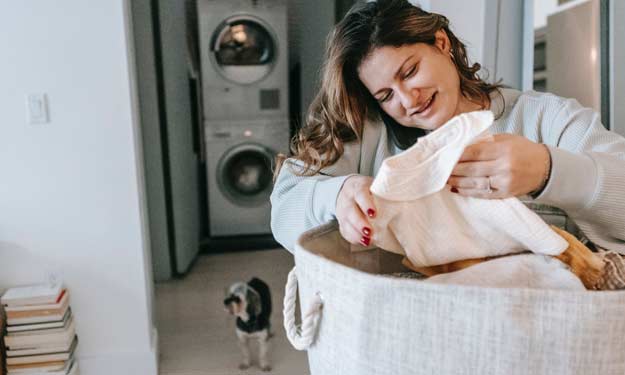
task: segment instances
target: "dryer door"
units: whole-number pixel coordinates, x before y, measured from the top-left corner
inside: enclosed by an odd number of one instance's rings
[[[231,202],[236,205],[249,207],[262,205],[268,203],[272,188],[272,166],[275,155],[274,151],[262,145],[253,143],[244,143],[236,146],[232,148],[223,155],[218,164],[216,173],[219,188],[224,196]]]
[[[256,17],[239,15],[231,17],[222,22],[214,32],[211,42],[211,59],[216,69],[224,78],[239,84],[250,84],[261,80],[270,73],[275,63],[278,51],[275,35],[268,25]]]

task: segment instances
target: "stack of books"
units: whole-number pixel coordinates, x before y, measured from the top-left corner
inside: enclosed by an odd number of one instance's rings
[[[43,284],[23,287],[10,288],[3,295],[0,301],[4,307],[6,318],[5,335],[3,339],[6,350],[6,375],[22,375],[35,374],[58,375],[79,375],[79,370],[74,354],[78,341],[76,333],[74,320],[69,302],[69,291],[59,284]]]
[[[4,375],[5,374],[5,370],[4,353],[5,352],[3,340],[0,340],[0,375]],[[4,336],[4,311],[1,304],[0,305],[0,336]]]

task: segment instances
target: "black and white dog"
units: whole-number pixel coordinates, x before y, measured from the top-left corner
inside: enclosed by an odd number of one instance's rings
[[[270,331],[270,318],[272,307],[270,290],[267,284],[258,278],[252,278],[248,283],[240,282],[231,285],[224,300],[224,304],[228,312],[233,315],[237,316],[236,323],[236,332],[241,350],[243,354],[243,361],[238,368],[243,369],[247,369],[251,364],[251,355],[249,345],[250,338],[259,340],[259,358],[260,366],[263,371],[270,371],[271,367],[269,361],[269,345],[268,341],[272,335]]]

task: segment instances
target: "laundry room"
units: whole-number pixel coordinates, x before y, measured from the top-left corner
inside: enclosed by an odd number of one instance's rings
[[[153,242],[159,244],[153,249],[156,280],[165,280],[186,272],[199,252],[206,253],[277,246],[271,234],[269,218],[269,201],[276,155],[289,153],[289,141],[315,94],[322,62],[325,39],[330,29],[351,5],[352,1],[325,0],[312,4],[306,1],[188,1],[132,2],[137,55],[141,117],[148,120],[142,131],[146,164],[147,184]]]
[[[625,0],[156,0],[58,1],[5,1],[0,16],[0,253],[0,375],[158,375],[507,374],[625,374],[623,307],[625,303],[625,106],[619,104],[625,96]]]

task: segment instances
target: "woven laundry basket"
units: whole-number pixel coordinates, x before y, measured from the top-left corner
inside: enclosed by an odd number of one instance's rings
[[[487,288],[426,283],[417,280],[384,275],[404,270],[400,264],[401,256],[377,249],[353,253],[334,225],[325,225],[302,234],[296,246],[294,270],[289,274],[285,297],[284,319],[287,335],[295,348],[308,351],[311,375],[347,374],[351,375],[464,374],[495,375],[562,374],[625,375],[625,292],[614,292]],[[295,303],[298,289],[302,308],[301,327],[295,321]]]

